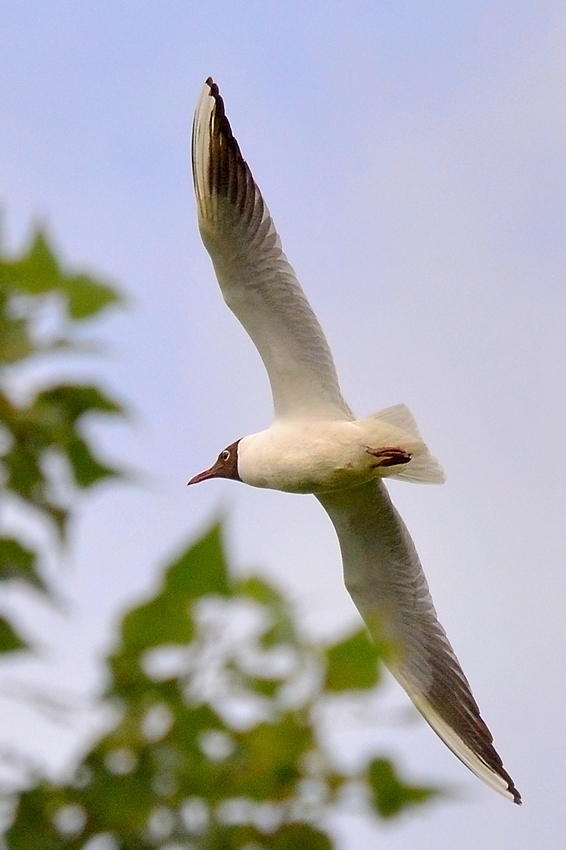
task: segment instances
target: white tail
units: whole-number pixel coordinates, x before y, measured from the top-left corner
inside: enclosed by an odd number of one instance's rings
[[[443,483],[445,479],[444,473],[439,463],[430,453],[420,434],[414,418],[408,408],[403,404],[398,404],[378,412],[362,420],[368,431],[375,430],[377,439],[380,445],[384,446],[388,445],[399,446],[412,455],[409,463],[392,467],[388,471],[387,477],[422,483]]]

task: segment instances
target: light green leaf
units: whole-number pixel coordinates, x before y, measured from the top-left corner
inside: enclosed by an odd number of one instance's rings
[[[256,601],[269,607],[286,605],[284,598],[279,591],[261,577],[257,576],[248,576],[234,583],[234,591],[250,597]]]
[[[194,636],[194,626],[191,614],[191,604],[202,595],[211,593],[226,595],[228,591],[228,574],[219,526],[215,525],[197,543],[190,546],[165,572],[161,588],[153,598],[127,614],[122,623],[120,649],[111,658],[112,669],[118,681],[124,684],[136,677],[141,655],[150,648],[162,645],[188,643]]]
[[[108,285],[99,282],[86,275],[83,274],[68,278],[64,281],[64,287],[68,300],[69,313],[72,319],[79,320],[87,319],[97,314],[110,305],[119,303],[120,299],[115,289]]]
[[[36,230],[31,239],[28,251],[19,260],[3,263],[2,278],[5,282],[12,285],[24,294],[34,295],[60,289],[62,275],[59,265],[44,233],[40,230]]]
[[[267,799],[280,800],[292,793],[296,783],[301,776],[301,758],[314,747],[312,729],[296,715],[288,713],[277,722],[259,724],[238,737],[239,746],[231,765],[238,782],[240,793],[253,799]]]
[[[57,292],[64,297],[70,318],[77,321],[89,318],[99,313],[110,305],[119,303],[121,299],[116,290],[107,284],[100,282],[85,274],[67,274],[61,267],[44,232],[39,228],[32,237],[28,250],[20,259],[12,261],[0,260],[0,282],[23,294],[34,296]]]
[[[379,664],[380,658],[379,651],[371,641],[365,629],[361,629],[346,639],[328,648],[325,652],[327,663],[325,686],[328,691],[341,691],[355,689],[368,689],[374,687],[379,680],[380,674]]]

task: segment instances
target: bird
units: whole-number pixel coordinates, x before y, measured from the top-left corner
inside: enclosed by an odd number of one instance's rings
[[[389,478],[437,484],[444,480],[442,468],[430,453],[407,406],[399,404],[358,420],[343,399],[330,349],[320,325],[287,259],[263,196],[233,134],[218,86],[210,76],[206,81],[195,111],[192,133],[192,168],[199,233],[211,259],[224,301],[250,336],[266,368],[273,396],[274,420],[269,428],[237,440],[222,450],[211,467],[189,479],[189,485],[216,478],[232,479],[256,487],[314,495],[326,511],[334,527],[341,552],[345,585],[372,638],[390,648],[384,661],[420,713],[445,744],[479,778],[515,803],[521,804],[521,796],[493,744],[493,738],[480,713],[469,684],[436,613],[418,554],[407,528],[391,500],[383,479]]]

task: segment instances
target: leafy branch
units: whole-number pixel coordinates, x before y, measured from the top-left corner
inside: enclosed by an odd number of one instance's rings
[[[40,553],[31,547],[22,534],[7,528],[6,509],[10,505],[29,517],[39,518],[64,539],[75,491],[89,488],[100,481],[119,475],[118,471],[100,458],[84,432],[84,422],[93,415],[122,413],[122,407],[98,387],[80,383],[59,383],[38,387],[33,368],[49,355],[84,352],[85,347],[79,336],[83,325],[120,301],[114,288],[87,275],[67,272],[59,263],[45,235],[38,230],[21,255],[10,259],[0,247],[0,480],[2,512],[0,519],[0,581],[23,582],[44,593],[49,593],[39,570]],[[0,617],[0,653],[23,648],[25,644],[8,621]]]
[[[380,655],[363,630],[323,649],[301,634],[288,603],[274,587],[258,577],[237,579],[230,573],[219,527],[215,526],[168,567],[156,596],[124,616],[117,647],[109,658],[110,678],[105,697],[116,710],[116,726],[94,746],[65,784],[41,783],[21,796],[16,820],[6,836],[9,847],[28,850],[91,848],[90,841],[103,841],[114,850],[185,848],[308,848],[324,850],[333,846],[324,826],[327,813],[345,809],[350,790],[361,789],[365,815],[388,818],[437,796],[438,790],[405,783],[391,761],[376,754],[353,773],[340,771],[320,736],[318,719],[327,701],[338,695],[372,691],[380,677]]]

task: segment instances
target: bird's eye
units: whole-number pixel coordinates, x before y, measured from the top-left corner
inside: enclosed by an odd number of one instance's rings
[[[230,452],[229,450],[225,450],[221,453],[220,458],[223,462],[227,462],[230,458]]]

